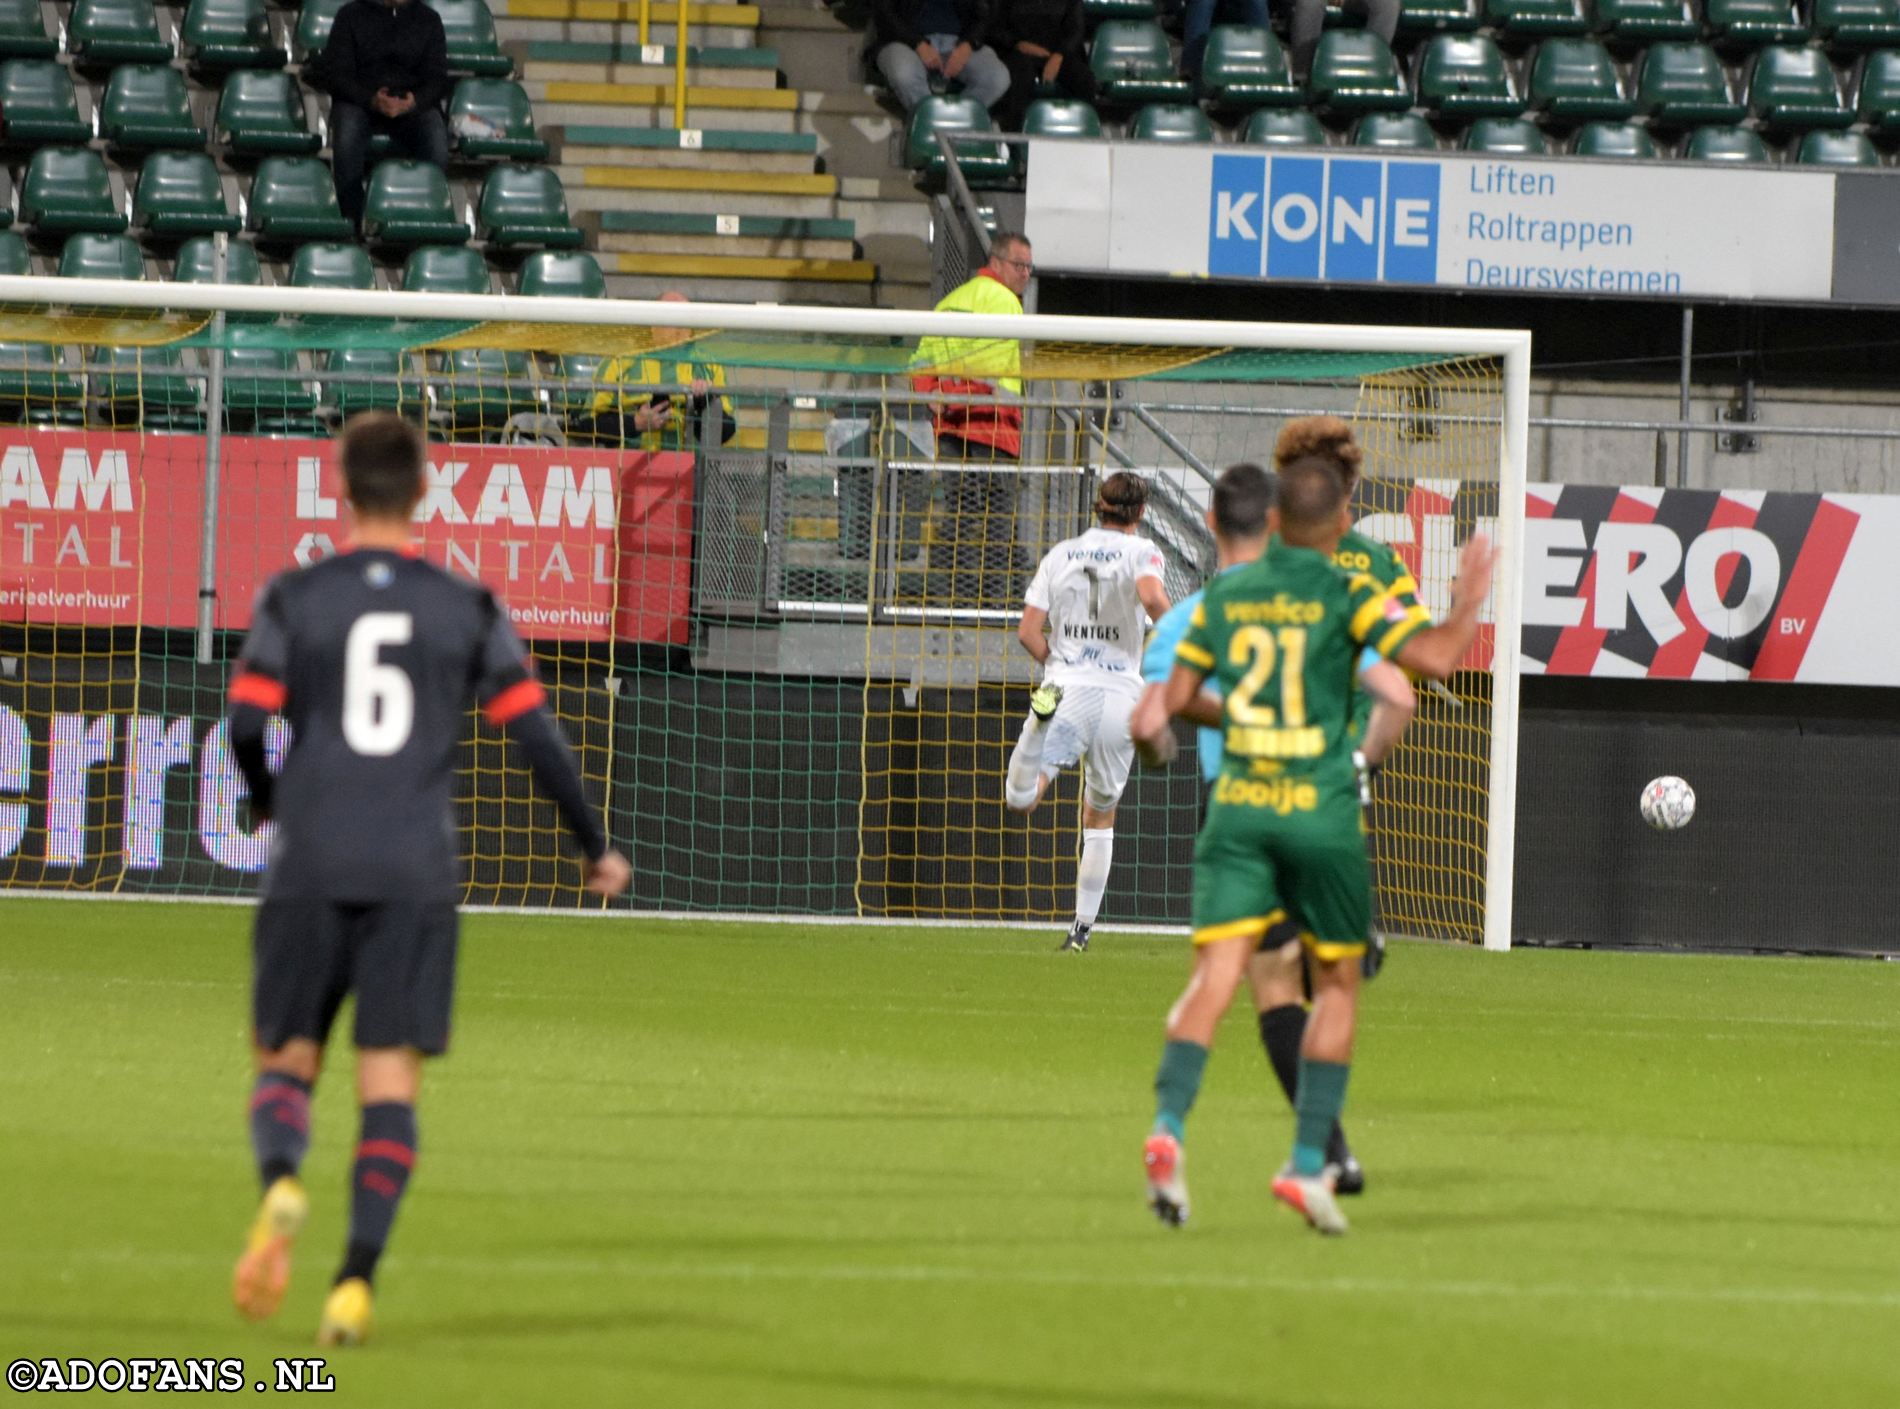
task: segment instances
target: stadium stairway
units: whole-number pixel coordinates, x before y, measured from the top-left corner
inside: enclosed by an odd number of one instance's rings
[[[817,4],[689,4],[686,128],[673,126],[675,7],[665,0],[652,6],[649,49],[638,46],[638,5],[628,0],[494,0],[497,32],[517,67],[577,221],[587,230],[613,294],[639,298],[677,287],[698,298],[910,307],[929,306],[928,210],[907,181],[891,174],[887,154],[894,122],[851,73],[860,39]]]

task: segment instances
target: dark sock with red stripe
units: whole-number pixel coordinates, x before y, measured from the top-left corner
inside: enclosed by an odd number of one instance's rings
[[[263,1186],[267,1188],[279,1178],[297,1173],[309,1145],[311,1084],[284,1073],[266,1072],[258,1076],[250,1103],[249,1116],[253,1148]]]
[[[348,1251],[337,1281],[357,1277],[370,1280],[390,1234],[397,1208],[416,1158],[417,1122],[413,1104],[388,1102],[365,1105],[361,1114],[361,1138],[354,1163]]]

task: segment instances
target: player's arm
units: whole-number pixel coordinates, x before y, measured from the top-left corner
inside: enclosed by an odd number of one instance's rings
[[[1468,540],[1460,553],[1460,570],[1452,588],[1452,609],[1446,621],[1419,630],[1408,636],[1392,656],[1405,669],[1432,680],[1447,680],[1469,650],[1477,635],[1480,609],[1490,590],[1496,553],[1486,536],[1479,534]]]
[[[545,691],[532,672],[528,657],[506,616],[497,606],[485,649],[478,694],[485,719],[504,732],[525,759],[539,787],[549,795],[588,862],[588,889],[605,896],[624,891],[632,876],[628,860],[610,847],[601,817],[585,796],[583,781],[570,747],[546,704]]]
[[[1376,659],[1365,664],[1360,673],[1360,681],[1374,702],[1359,751],[1367,765],[1375,769],[1381,764],[1412,719],[1416,709],[1416,695],[1402,668],[1385,659]]]
[[[1050,559],[1046,555],[1039,564],[1025,592],[1023,613],[1017,631],[1018,639],[1024,650],[1040,665],[1046,664],[1051,652],[1047,634],[1047,627],[1051,605],[1050,588]]]
[[[1137,579],[1136,586],[1137,594],[1151,622],[1159,622],[1171,606],[1162,577],[1155,575],[1145,575]]]
[[[1050,653],[1047,631],[1048,614],[1047,609],[1026,604],[1019,624],[1017,633],[1019,641],[1025,650],[1039,665],[1046,663]]]
[[[269,719],[286,708],[288,701],[287,678],[289,639],[281,592],[274,582],[260,594],[253,616],[253,622],[228,690],[231,753],[247,785],[254,818],[261,822],[271,817],[274,779],[268,765],[266,744]]]

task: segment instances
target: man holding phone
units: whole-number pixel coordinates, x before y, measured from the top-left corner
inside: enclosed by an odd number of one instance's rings
[[[716,389],[725,386],[725,372],[719,364],[694,361],[690,355],[695,334],[689,329],[657,327],[651,330],[651,347],[642,353],[613,358],[599,369],[594,380],[602,386],[592,397],[590,413],[570,428],[574,439],[581,442],[650,451],[687,449],[697,445]],[[738,431],[729,397],[718,395],[718,445],[728,443]],[[682,303],[690,301],[678,290],[661,293],[659,302]]]

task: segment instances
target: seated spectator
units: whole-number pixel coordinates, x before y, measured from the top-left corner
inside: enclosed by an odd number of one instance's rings
[[[613,358],[596,373],[596,380],[609,388],[595,393],[589,416],[574,427],[574,438],[580,442],[650,451],[687,449],[698,444],[715,388],[726,385],[724,367],[713,363],[701,364],[679,356],[676,350],[690,343],[695,334],[684,328],[654,328],[655,349],[647,353]],[[718,396],[718,444],[729,443],[739,428],[728,396]],[[662,293],[659,302],[686,303],[689,298],[676,290]]]
[[[991,43],[1000,51],[1010,76],[1010,89],[997,110],[999,125],[1008,130],[1019,130],[1028,107],[1037,96],[1039,84],[1048,85],[1065,96],[1093,102],[1099,92],[1084,41],[1084,18],[1081,0],[999,0],[990,24]]]
[[[444,26],[434,10],[416,0],[351,0],[341,8],[317,63],[315,81],[331,94],[330,125],[334,180],[341,214],[359,227],[363,216],[368,148],[373,134],[387,133],[399,153],[446,168],[448,157],[448,133],[442,107],[450,86]]]
[[[1221,22],[1264,28],[1270,26],[1266,0],[1186,0],[1183,23],[1182,74],[1191,81],[1198,82],[1209,32],[1218,17]],[[1323,17],[1326,0],[1318,0],[1318,13]],[[1296,6],[1307,4],[1310,0],[1295,0]]]
[[[1323,30],[1327,5],[1325,0],[1294,0],[1291,28],[1292,60],[1296,75],[1302,82],[1306,81]],[[1390,47],[1394,40],[1403,0],[1343,0],[1343,9],[1348,16],[1363,20],[1365,28],[1378,35]]]
[[[873,11],[873,47],[877,66],[906,112],[912,112],[932,91],[933,80],[960,85],[964,93],[991,109],[1010,87],[1010,72],[986,41],[991,0],[875,0]]]

